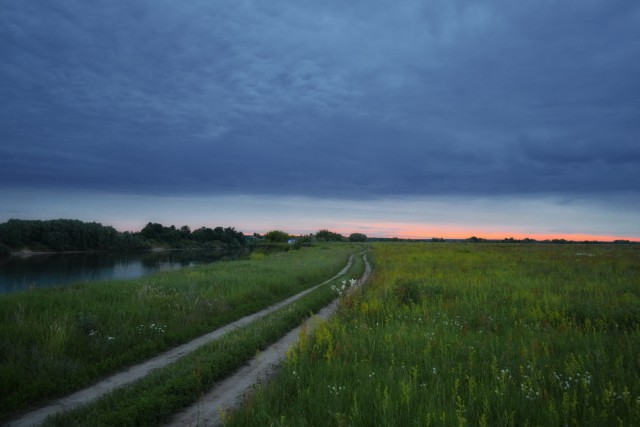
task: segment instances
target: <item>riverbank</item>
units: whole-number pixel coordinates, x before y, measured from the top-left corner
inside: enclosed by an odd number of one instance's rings
[[[57,254],[64,255],[76,254],[89,253],[103,253],[108,251],[99,251],[95,250],[91,251],[36,251],[28,249],[21,249],[23,250],[10,252],[10,256],[25,258],[34,256],[51,255],[59,255]]]
[[[51,255],[67,255],[80,254],[107,253],[115,252],[117,251],[103,250],[86,250],[64,251],[48,251],[25,249],[20,249],[22,250],[9,252],[10,256],[25,258],[34,256]],[[187,251],[200,251],[204,250],[209,251],[225,251],[230,250],[225,246],[221,245],[217,246],[208,245],[207,247],[202,246],[180,247],[182,248],[174,247],[169,247],[155,246],[148,249],[129,251],[133,253],[156,252]]]
[[[126,280],[133,279],[160,271],[171,271],[216,262],[247,258],[248,251],[240,249],[234,251],[226,250],[177,250],[119,252],[88,251],[69,253],[48,253],[22,257],[18,256],[0,257],[0,294],[14,293],[37,288],[46,288],[70,286],[82,283],[109,280]]]

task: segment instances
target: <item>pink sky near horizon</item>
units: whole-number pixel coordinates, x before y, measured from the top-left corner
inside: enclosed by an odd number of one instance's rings
[[[584,233],[574,233],[560,232],[556,233],[534,232],[525,232],[520,230],[497,227],[479,227],[445,226],[418,224],[383,223],[354,227],[343,227],[339,226],[328,229],[346,236],[352,233],[362,233],[370,237],[376,237],[391,238],[396,237],[404,239],[427,239],[434,238],[457,239],[466,239],[473,236],[481,238],[502,240],[507,238],[522,239],[528,238],[536,240],[544,240],[563,239],[573,241],[598,241],[611,242],[617,240],[626,240],[640,242],[640,238],[621,235],[607,235]]]
[[[474,236],[481,238],[501,240],[507,238],[545,240],[555,239],[601,241],[626,240],[640,242],[640,224],[637,220],[640,209],[640,201],[625,194],[609,196],[605,202],[588,199],[565,199],[554,197],[528,197],[458,198],[454,197],[396,198],[353,201],[297,197],[248,196],[182,197],[157,197],[113,194],[77,193],[53,193],[40,191],[0,192],[0,199],[15,200],[4,212],[0,208],[0,223],[12,218],[23,219],[49,219],[68,218],[111,225],[120,231],[139,231],[149,222],[178,227],[188,225],[192,230],[202,227],[232,227],[248,235],[278,229],[293,235],[308,235],[324,228],[346,236],[357,231],[371,237],[426,239],[437,238],[464,239]]]
[[[255,233],[262,234],[275,229],[284,231],[293,236],[314,234],[318,231],[324,229],[341,234],[346,237],[353,233],[361,233],[374,238],[427,239],[435,238],[456,239],[466,239],[474,236],[480,238],[500,240],[510,238],[521,240],[527,238],[541,241],[545,240],[562,239],[573,241],[593,241],[612,242],[618,240],[628,240],[634,242],[640,242],[640,237],[621,235],[611,235],[583,232],[579,233],[563,232],[528,232],[521,229],[495,226],[491,227],[484,226],[480,227],[451,225],[387,222],[374,223],[349,221],[348,225],[330,224],[319,222],[317,227],[309,227],[301,228],[297,226],[288,227],[273,223],[266,224],[246,223],[226,225],[231,226],[248,235]],[[117,230],[134,232],[139,231],[146,225],[138,222],[112,224]],[[203,226],[208,227],[214,227],[214,225],[200,224],[188,225],[194,230]],[[182,224],[162,223],[166,226],[174,225],[179,228]]]

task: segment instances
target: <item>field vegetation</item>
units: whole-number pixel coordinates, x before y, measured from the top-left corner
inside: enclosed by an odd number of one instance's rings
[[[242,408],[227,417],[228,426],[386,425],[509,426],[565,425],[569,426],[640,425],[640,251],[637,246],[577,245],[374,243],[374,272],[368,285],[355,295],[345,297],[338,315],[310,335],[302,334],[299,346],[291,350],[278,379],[256,389]]]
[[[147,377],[129,386],[112,392],[94,403],[70,412],[53,417],[45,424],[56,426],[86,426],[90,425],[113,426],[155,426],[165,422],[175,413],[196,401],[217,382],[238,369],[248,361],[292,329],[300,325],[303,320],[327,305],[339,295],[336,290],[342,287],[341,282],[359,277],[364,273],[364,263],[361,255],[354,258],[354,262],[346,275],[329,282],[300,299],[261,319],[231,332],[171,365],[154,371]]]
[[[134,280],[80,284],[52,289],[37,289],[0,296],[0,421],[50,398],[60,396],[89,384],[107,374],[173,347],[324,281],[344,267],[349,257],[359,246],[352,244],[326,244],[254,259],[218,263],[170,272],[159,273]]]

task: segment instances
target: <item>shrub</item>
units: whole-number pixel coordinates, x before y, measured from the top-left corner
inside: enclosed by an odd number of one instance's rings
[[[344,238],[341,234],[329,231],[330,230],[323,229],[319,231],[318,231],[315,236],[318,241],[342,241],[345,239]]]
[[[289,238],[289,234],[283,231],[279,230],[272,230],[265,234],[265,239],[270,242],[279,243],[287,242]]]
[[[352,242],[366,242],[368,238],[365,234],[361,233],[352,233],[351,235],[350,233],[349,240]]]

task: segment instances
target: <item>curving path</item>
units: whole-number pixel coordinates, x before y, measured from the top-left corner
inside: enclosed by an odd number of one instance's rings
[[[233,330],[246,325],[267,315],[301,298],[327,283],[345,274],[353,263],[354,255],[351,255],[346,266],[334,276],[327,280],[306,290],[257,312],[239,319],[222,327],[137,365],[132,366],[123,371],[116,373],[93,385],[62,398],[55,400],[50,404],[27,413],[9,422],[6,426],[17,427],[36,426],[42,424],[47,417],[85,405],[94,401],[106,394],[116,389],[132,383],[148,375],[151,371],[168,365]]]
[[[237,407],[242,401],[243,396],[250,390],[253,385],[262,380],[267,380],[285,358],[287,350],[298,342],[301,326],[292,330],[257,356],[231,376],[220,382],[197,402],[190,407],[175,415],[168,425],[173,427],[194,426],[208,426],[221,424],[223,414],[228,410]],[[307,331],[312,331],[322,320],[326,320],[335,313],[338,307],[339,297],[306,322]],[[364,254],[365,272],[358,282],[356,286],[350,288],[350,293],[367,281],[371,273],[371,266]]]

